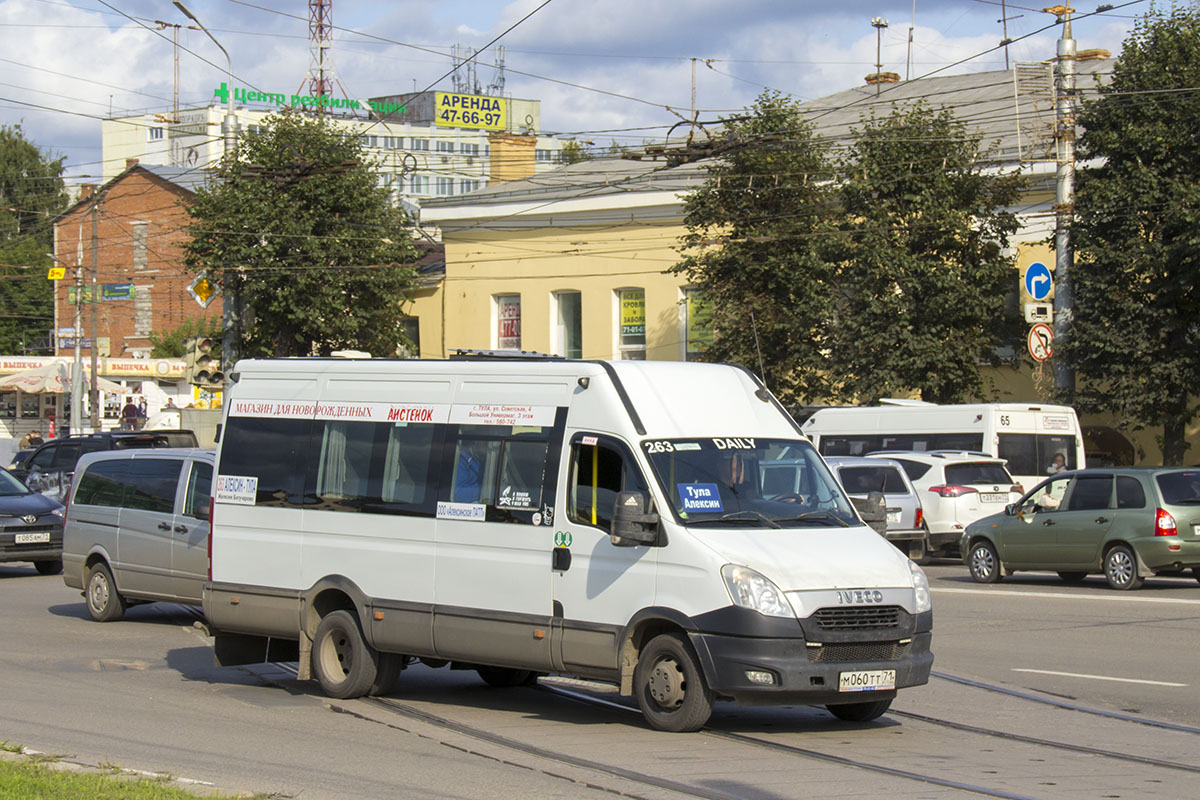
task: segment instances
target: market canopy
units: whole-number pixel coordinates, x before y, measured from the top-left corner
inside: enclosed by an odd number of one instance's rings
[[[63,362],[51,362],[44,365],[5,376],[0,377],[0,391],[9,391],[16,390],[28,394],[53,393],[69,393],[71,389],[70,365]],[[123,386],[100,376],[97,380],[98,390],[109,393],[123,394],[127,391]],[[83,374],[86,383],[91,384],[86,370]]]

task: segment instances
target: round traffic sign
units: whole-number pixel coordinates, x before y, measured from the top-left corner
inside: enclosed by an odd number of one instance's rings
[[[1047,266],[1040,262],[1034,262],[1027,267],[1024,280],[1026,292],[1037,302],[1047,298],[1053,285],[1053,279],[1052,274]]]
[[[1044,323],[1039,323],[1032,326],[1028,335],[1028,347],[1030,355],[1035,361],[1044,362],[1053,355],[1053,348],[1054,330]]]

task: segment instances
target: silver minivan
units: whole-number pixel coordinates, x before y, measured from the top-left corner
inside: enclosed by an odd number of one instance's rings
[[[63,537],[64,581],[68,587],[83,589],[88,612],[97,622],[119,619],[128,605],[161,600],[200,606],[208,569],[208,540],[214,451],[194,449],[155,449],[98,452],[84,456],[77,465],[69,499]]]
[[[865,500],[871,492],[883,492],[886,505],[886,538],[919,563],[925,560],[926,530],[921,502],[915,489],[899,462],[879,458],[826,456],[825,459],[846,492],[856,502]]]

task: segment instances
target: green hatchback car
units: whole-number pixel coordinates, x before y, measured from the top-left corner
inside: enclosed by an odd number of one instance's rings
[[[1091,573],[1103,573],[1111,588],[1122,590],[1139,588],[1148,575],[1177,574],[1189,568],[1200,582],[1200,468],[1093,468],[1061,473],[1045,480],[1001,512],[981,519],[967,526],[961,540],[961,553],[974,581],[993,584],[1006,574],[1021,570],[1054,571],[1066,582],[1079,582]]]

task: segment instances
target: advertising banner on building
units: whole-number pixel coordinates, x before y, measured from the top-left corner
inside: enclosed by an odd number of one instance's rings
[[[497,315],[498,319],[497,342],[497,349],[521,350],[521,311],[519,295],[497,297]]]
[[[620,292],[620,320],[621,342],[626,345],[644,343],[646,330],[645,315],[645,293],[643,289],[627,289]]]
[[[507,100],[499,97],[458,94],[443,92],[435,92],[435,122],[437,126],[499,131],[505,130],[507,121]]]

